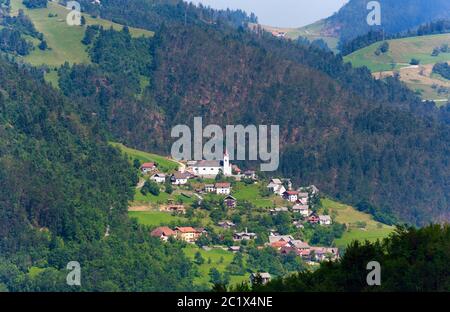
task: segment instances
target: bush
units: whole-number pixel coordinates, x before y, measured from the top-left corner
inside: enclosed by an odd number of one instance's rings
[[[420,64],[420,60],[413,58],[412,60],[411,58],[410,65],[419,65]]]

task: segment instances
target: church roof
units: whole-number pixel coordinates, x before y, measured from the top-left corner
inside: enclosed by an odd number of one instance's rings
[[[215,160],[201,160],[203,161],[198,161],[196,165],[193,167],[222,167],[221,161]]]

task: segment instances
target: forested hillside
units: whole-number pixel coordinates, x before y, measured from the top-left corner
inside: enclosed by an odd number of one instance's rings
[[[392,236],[380,243],[368,243],[364,244],[356,243],[350,245],[341,261],[337,263],[328,262],[322,264],[320,268],[314,272],[307,272],[274,281],[265,286],[257,285],[253,290],[271,292],[374,292],[450,292],[450,277],[447,260],[450,252],[450,227],[436,225],[426,227],[418,230],[410,228],[399,228]],[[381,285],[374,287],[367,284],[366,279],[368,272],[366,265],[372,261],[376,261],[381,264]],[[249,288],[244,285],[236,290],[245,292]]]
[[[417,97],[394,78],[383,82],[374,80],[368,71],[352,69],[331,53],[314,48],[273,39],[265,35],[261,38],[250,33],[219,27],[184,26],[160,27],[152,41],[152,56],[136,52],[134,56],[129,54],[136,39],[129,39],[127,48],[115,55],[127,55],[127,63],[133,57],[137,60],[152,60],[152,70],[147,75],[150,87],[136,97],[136,81],[144,73],[137,68],[129,73],[135,77],[124,82],[122,72],[113,66],[101,65],[110,57],[101,57],[103,45],[123,47],[122,35],[101,31],[92,45],[91,55],[98,66],[66,66],[60,70],[60,86],[67,96],[76,96],[87,119],[98,121],[118,139],[137,147],[153,151],[168,152],[171,145],[167,144],[171,127],[179,123],[189,124],[194,116],[203,116],[206,122],[221,124],[277,124],[281,126],[283,150],[281,172],[303,183],[314,183],[330,195],[355,205],[364,200],[371,202],[381,211],[418,224],[434,220],[448,220],[448,147],[449,134],[447,126],[439,122],[441,113],[438,109],[423,104]]]
[[[40,73],[23,69],[0,60],[0,289],[14,291],[50,291],[69,290],[65,282],[66,266],[69,261],[79,261],[86,276],[81,289],[93,291],[134,290],[180,290],[190,288],[190,263],[171,249],[177,247],[163,246],[159,241],[150,239],[146,230],[129,221],[126,213],[128,200],[132,198],[136,177],[127,161],[118,150],[112,148],[92,129],[83,124],[68,102],[39,78]]]
[[[165,22],[168,26],[179,23],[202,25],[207,25],[224,24],[235,27],[242,26],[247,23],[258,23],[257,17],[252,13],[248,14],[240,10],[215,10],[201,5],[197,6],[188,1],[176,0],[135,0],[131,1],[125,0],[102,0],[100,6],[89,0],[80,0],[83,9],[94,15],[98,15],[102,17],[124,25],[131,25],[142,28],[155,29]]]

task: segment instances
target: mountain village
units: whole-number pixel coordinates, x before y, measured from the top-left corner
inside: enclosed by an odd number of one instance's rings
[[[200,207],[206,195],[220,200],[222,208],[227,212],[236,210],[240,203],[234,195],[233,184],[245,181],[245,185],[259,185],[265,188],[268,195],[274,196],[279,199],[280,205],[269,209],[265,209],[265,213],[272,217],[282,214],[288,216],[294,228],[299,231],[307,225],[314,227],[327,227],[333,225],[333,218],[326,214],[319,214],[315,204],[319,196],[319,189],[313,185],[294,188],[290,178],[260,178],[256,172],[252,170],[243,171],[237,166],[231,164],[229,154],[225,152],[223,159],[210,161],[206,160],[181,162],[178,170],[171,172],[161,172],[157,163],[151,162],[143,163],[140,167],[141,177],[159,188],[172,188],[182,191],[186,196],[186,190],[192,189],[195,200],[193,206]],[[255,243],[259,235],[250,228],[243,228],[231,220],[224,219],[217,222],[215,226],[223,232],[231,233],[233,244],[228,246],[224,245],[218,245],[210,246],[201,244],[203,249],[220,248],[236,253],[241,252],[249,244],[254,244],[259,248],[271,247],[282,255],[294,255],[302,259],[306,263],[313,266],[323,261],[333,261],[339,258],[339,249],[331,246],[312,246],[306,241],[299,238],[294,234],[281,234],[274,229],[267,229],[267,240],[261,244]],[[211,234],[209,229],[192,225],[178,226],[162,225],[151,230],[151,235],[167,242],[173,239],[184,241],[189,244],[195,244]],[[174,215],[184,216],[189,208],[185,203],[169,201],[165,204],[158,205],[159,211]],[[270,274],[266,272],[254,272],[265,277],[266,281],[270,280]]]

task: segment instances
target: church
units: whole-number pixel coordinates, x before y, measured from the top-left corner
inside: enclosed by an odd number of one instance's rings
[[[232,167],[229,156],[227,150],[224,155],[223,160],[203,160],[195,162],[191,167],[194,174],[201,177],[215,177],[221,172],[226,176],[232,176]]]

